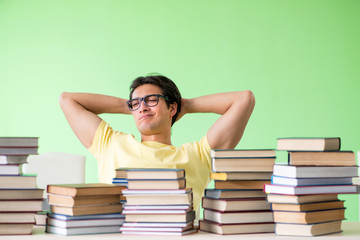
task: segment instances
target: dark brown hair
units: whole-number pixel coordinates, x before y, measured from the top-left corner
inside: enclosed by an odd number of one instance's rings
[[[177,111],[175,115],[172,117],[172,126],[175,122],[179,112],[181,111],[181,95],[179,90],[175,84],[172,80],[164,76],[160,75],[152,75],[148,76],[144,76],[146,77],[141,76],[135,79],[132,83],[130,87],[130,91],[129,98],[131,101],[133,93],[136,88],[145,84],[152,84],[159,87],[161,89],[162,95],[168,98],[168,101],[166,101],[168,108],[173,103],[177,103]]]

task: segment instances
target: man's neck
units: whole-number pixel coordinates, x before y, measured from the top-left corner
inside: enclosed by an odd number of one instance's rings
[[[142,135],[141,138],[141,142],[146,141],[153,141],[161,143],[168,145],[172,145],[171,140],[171,136],[166,134],[167,135],[161,134],[157,134],[153,135]]]

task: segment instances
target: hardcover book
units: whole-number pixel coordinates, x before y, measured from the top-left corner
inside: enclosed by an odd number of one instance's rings
[[[296,151],[339,151],[340,149],[341,142],[339,137],[331,138],[303,138],[297,137],[299,138],[278,138],[277,141],[277,150]]]
[[[199,228],[201,231],[219,234],[223,235],[234,234],[242,234],[263,233],[273,233],[275,230],[275,225],[273,222],[255,223],[245,223],[223,224],[204,220],[200,220],[199,223]]]
[[[97,183],[93,183],[95,184],[70,184],[52,185],[48,185],[47,190],[48,193],[62,195],[71,196],[75,197],[76,196],[84,196],[105,195],[112,195],[121,194],[122,190],[126,188],[124,186],[120,186],[113,184]]]

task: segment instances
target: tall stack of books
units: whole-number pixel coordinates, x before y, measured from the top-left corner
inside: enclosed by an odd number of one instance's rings
[[[37,212],[42,211],[43,189],[36,189],[36,175],[23,175],[21,166],[27,162],[28,155],[38,153],[38,137],[0,137],[0,235],[12,235],[31,234],[35,220],[35,216]]]
[[[47,189],[48,197],[48,201],[50,205],[51,211],[48,215],[46,230],[48,232],[63,235],[95,234],[102,233],[114,233],[119,232],[120,227],[124,221],[124,217],[121,213],[122,209],[122,205],[120,202],[120,197],[124,188],[123,186],[119,186],[112,184],[96,183],[94,184],[74,184],[52,185],[48,185]]]
[[[274,224],[270,205],[266,200],[266,196],[263,190],[264,185],[270,183],[271,178],[276,156],[275,150],[215,150],[211,150],[212,166],[212,170],[211,177],[214,181],[214,189],[206,189],[202,204],[204,209],[203,218],[205,219],[200,221],[200,230],[213,233],[222,234],[269,233],[274,231]]]
[[[277,235],[315,236],[341,232],[341,224],[345,217],[344,201],[338,200],[338,194],[343,193],[355,193],[359,191],[358,186],[353,185],[352,178],[358,176],[358,165],[357,167],[354,153],[350,151],[340,151],[340,138],[279,138],[277,148],[279,150],[288,151],[288,164],[276,164],[273,171],[272,184],[266,185],[264,190],[267,194],[267,200],[271,203],[275,222]]]
[[[127,177],[128,189],[123,191],[126,201],[123,211],[125,217],[125,221],[123,225],[120,229],[122,234],[133,235],[185,235],[197,232],[193,225],[195,217],[195,213],[193,207],[192,189],[186,188],[185,173],[184,169],[117,169],[118,172],[123,171],[122,175]]]

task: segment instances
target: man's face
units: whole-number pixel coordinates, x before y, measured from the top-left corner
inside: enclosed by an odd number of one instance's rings
[[[142,135],[154,135],[161,134],[171,129],[171,125],[172,117],[176,112],[176,107],[172,106],[168,107],[166,103],[165,99],[160,97],[157,105],[153,107],[149,107],[145,105],[143,101],[138,109],[132,112],[136,125],[138,129]],[[158,86],[150,84],[145,84],[136,88],[133,93],[132,99],[137,98],[141,98],[148,95],[155,94],[162,94],[161,90]]]

